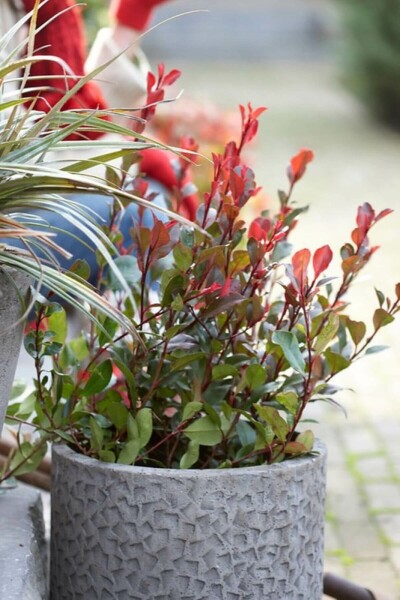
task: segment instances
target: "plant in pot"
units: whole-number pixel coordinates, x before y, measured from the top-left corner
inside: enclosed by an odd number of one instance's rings
[[[51,587],[52,599],[90,598],[287,599],[320,599],[322,595],[325,448],[302,423],[308,404],[321,400],[335,403],[333,377],[373,348],[371,344],[379,330],[393,320],[400,307],[400,285],[396,285],[394,301],[379,293],[371,330],[348,315],[348,291],[376,249],[368,243],[369,230],[391,210],[376,214],[368,202],[359,207],[350,240],[342,245],[340,276],[334,280],[330,273],[333,252],[327,244],[312,253],[306,248],[294,251],[288,238],[304,208],[293,206],[292,193],[314,154],[304,149],[290,161],[288,192],[279,192],[279,209],[258,215],[247,227],[241,219],[241,210],[258,191],[252,170],[242,162],[242,149],[254,137],[263,108],[241,107],[242,129],[240,141],[228,143],[223,154],[213,156],[214,176],[197,212],[196,223],[201,230],[155,219],[152,230],[138,221],[130,231],[131,252],[116,260],[130,285],[134,305],[111,272],[101,277],[109,296],[139,331],[140,341],[130,338],[111,318],[98,316],[104,329],[95,326],[71,341],[65,339],[65,317],[61,307],[53,303],[37,304],[35,321],[24,342],[36,365],[35,393],[23,400],[16,399],[9,407],[10,424],[30,422],[37,433],[36,445],[26,459],[23,439],[3,478],[36,462],[33,450],[43,451],[49,441],[62,442],[53,445]],[[117,226],[109,228],[109,237],[117,246],[122,241]],[[50,356],[54,364],[50,372],[43,363]]]
[[[35,100],[46,88],[29,87],[29,69],[34,62],[53,59],[69,73],[69,67],[56,57],[32,54],[35,23],[39,4],[35,8],[0,39],[0,195],[0,365],[0,433],[2,426],[22,339],[24,318],[30,309],[30,286],[36,281],[35,288],[45,287],[56,293],[58,297],[85,312],[90,318],[95,319],[97,310],[118,321],[123,328],[132,329],[132,323],[91,286],[87,282],[87,271],[79,260],[75,263],[70,259],[70,269],[66,271],[59,267],[60,256],[65,261],[72,256],[58,243],[60,228],[52,224],[51,215],[61,215],[73,241],[67,245],[71,248],[78,243],[100,253],[116,276],[123,280],[112,258],[117,254],[116,248],[102,230],[103,220],[84,198],[107,196],[120,199],[121,207],[133,202],[148,207],[149,202],[127,189],[116,189],[108,175],[91,174],[87,171],[95,164],[100,165],[125,155],[125,165],[131,165],[138,150],[156,145],[138,132],[132,139],[132,131],[111,122],[109,111],[90,111],[81,109],[65,110],[65,103],[105,67],[100,67],[85,77],[81,77],[46,114],[35,109]],[[29,35],[8,52],[8,44],[19,36],[20,31],[31,16]],[[86,152],[86,158],[61,162],[57,160],[57,152],[63,152],[64,159],[66,148],[70,157],[82,157],[82,151]],[[89,139],[106,133],[119,134],[118,142]],[[139,117],[131,116],[139,121],[141,129],[144,121]],[[88,310],[87,304],[97,308],[95,312]],[[21,59],[25,46],[29,51]],[[156,100],[163,99],[161,91]],[[145,114],[155,110],[153,105]]]

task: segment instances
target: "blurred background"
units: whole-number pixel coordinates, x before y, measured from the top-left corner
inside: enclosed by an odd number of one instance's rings
[[[394,285],[400,277],[400,0],[240,0],[174,0],[158,9],[155,23],[170,19],[144,35],[143,47],[153,65],[164,61],[168,69],[179,68],[183,73],[175,91],[185,90],[181,98],[160,111],[158,126],[161,133],[173,123],[172,130],[201,137],[203,153],[210,153],[216,139],[220,144],[237,134],[239,123],[238,103],[270,108],[262,118],[258,141],[254,144],[248,157],[265,192],[258,201],[263,207],[276,206],[276,189],[287,189],[286,165],[302,146],[314,149],[315,159],[295,191],[299,205],[311,205],[294,232],[293,242],[313,249],[328,242],[336,252],[349,238],[358,205],[369,201],[377,211],[391,206],[396,212],[378,224],[373,233],[373,243],[382,246],[352,294],[352,319],[365,319],[377,305],[374,287],[393,297]],[[347,577],[392,599],[400,598],[400,396],[397,379],[400,362],[400,318],[397,323],[382,331],[378,343],[390,347],[384,352],[362,359],[351,371],[341,373],[341,382],[347,390],[338,398],[347,411],[347,416],[329,406],[310,407],[309,417],[320,421],[313,427],[328,445],[329,463],[326,532],[326,569]],[[99,26],[107,24],[106,0],[88,0],[85,15],[90,40]]]

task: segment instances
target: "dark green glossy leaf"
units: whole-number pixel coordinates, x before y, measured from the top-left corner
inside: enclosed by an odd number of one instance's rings
[[[298,341],[293,332],[285,331],[275,331],[272,335],[272,342],[280,346],[281,347],[285,357],[291,367],[301,374],[305,374],[305,362],[300,350]]]
[[[256,438],[256,432],[247,421],[243,420],[239,420],[236,425],[236,430],[241,443],[243,447],[246,447],[254,445]]]
[[[220,380],[224,379],[228,377],[235,377],[239,375],[239,372],[237,368],[230,364],[224,363],[226,364],[215,365],[212,369],[212,380]]]
[[[173,362],[171,364],[170,373],[184,368],[190,364],[196,361],[203,359],[205,355],[203,352],[195,352],[197,353],[188,354],[184,356],[178,358],[174,358]]]
[[[91,396],[99,393],[103,391],[108,385],[111,379],[112,375],[112,364],[110,360],[106,360],[96,367],[91,373],[90,377],[85,386],[81,392],[85,396]]]
[[[250,364],[247,368],[245,373],[245,377],[247,388],[248,386],[251,391],[263,385],[265,381],[266,377],[266,373],[264,368],[260,365],[256,364]]]

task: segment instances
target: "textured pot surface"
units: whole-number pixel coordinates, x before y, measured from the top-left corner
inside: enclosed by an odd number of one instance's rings
[[[284,462],[278,465],[225,470],[168,470],[107,464],[83,456],[62,445],[53,447],[51,571],[51,600],[87,600],[91,599],[148,600],[318,600],[322,597],[323,544],[326,448],[318,442],[318,455]]]
[[[0,267],[0,435],[2,429],[6,410],[9,399],[22,341],[24,322],[18,322],[26,307],[26,302],[30,285],[32,281],[30,277],[24,273],[11,269],[5,268],[4,270]]]

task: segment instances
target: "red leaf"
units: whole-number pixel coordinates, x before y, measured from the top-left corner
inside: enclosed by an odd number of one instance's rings
[[[374,220],[375,216],[375,212],[370,204],[366,202],[358,208],[357,216],[356,221],[358,226],[362,231],[365,235],[370,228]]]
[[[156,79],[154,75],[150,70],[147,75],[147,90],[148,92],[151,91],[156,82]]]
[[[359,228],[356,228],[352,231],[351,236],[352,241],[356,244],[357,248],[359,248],[365,239],[366,233],[364,230],[358,227]]]
[[[393,209],[384,209],[376,216],[375,221],[376,222],[377,222],[386,216],[392,213],[393,211]]]
[[[181,71],[176,69],[170,71],[167,75],[165,75],[164,81],[164,85],[169,86],[176,82],[177,81],[181,75]]]
[[[248,233],[249,238],[253,238],[258,241],[265,240],[267,239],[270,230],[271,224],[269,220],[265,218],[257,217],[251,224],[249,228]]]
[[[153,227],[151,233],[151,240],[150,244],[152,249],[158,248],[165,245],[169,243],[170,239],[169,233],[167,228],[163,222],[159,220],[156,216],[153,216],[154,222]]]
[[[301,290],[307,282],[307,273],[308,267],[311,257],[310,250],[306,248],[295,253],[292,258],[293,274],[300,286]]]
[[[311,150],[303,148],[298,154],[291,159],[288,174],[289,179],[292,185],[298,181],[303,175],[306,169],[307,164],[313,160],[315,154]]]
[[[326,245],[316,250],[313,257],[313,266],[315,277],[316,278],[324,271],[327,269],[331,261],[332,261],[333,255],[331,248],[327,245]]]
[[[258,119],[259,116],[264,113],[267,109],[266,107],[260,107],[258,108],[253,110],[252,115],[252,116],[254,119]]]

